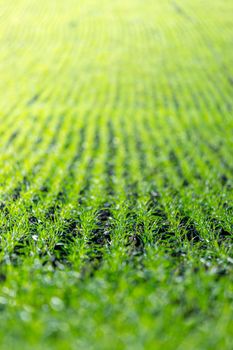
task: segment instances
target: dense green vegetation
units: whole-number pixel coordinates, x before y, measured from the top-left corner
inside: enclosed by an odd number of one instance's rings
[[[0,349],[180,349],[232,349],[233,323],[233,184],[232,180],[233,166],[233,120],[232,116],[233,60],[233,2],[229,0],[147,0],[39,0],[0,0],[1,13],[0,32],[1,47],[0,56],[0,148]]]

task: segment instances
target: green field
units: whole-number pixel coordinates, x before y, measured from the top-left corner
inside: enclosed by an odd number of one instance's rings
[[[35,350],[83,350],[178,350],[231,350],[233,334],[233,61],[233,0],[0,0],[0,252],[0,349]]]

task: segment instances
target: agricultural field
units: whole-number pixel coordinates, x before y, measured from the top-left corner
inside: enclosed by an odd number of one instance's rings
[[[233,325],[233,30],[233,1],[226,0],[0,0],[0,280],[0,349],[35,350],[59,349],[114,350],[173,350],[232,349]]]

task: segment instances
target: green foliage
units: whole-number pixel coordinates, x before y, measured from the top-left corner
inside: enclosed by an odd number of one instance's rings
[[[0,28],[1,47],[0,116],[0,349],[152,349],[232,349],[233,311],[233,224],[232,95],[233,73],[232,65],[233,3],[227,0],[196,1],[116,0],[71,0],[18,0],[0,1],[2,12]]]

